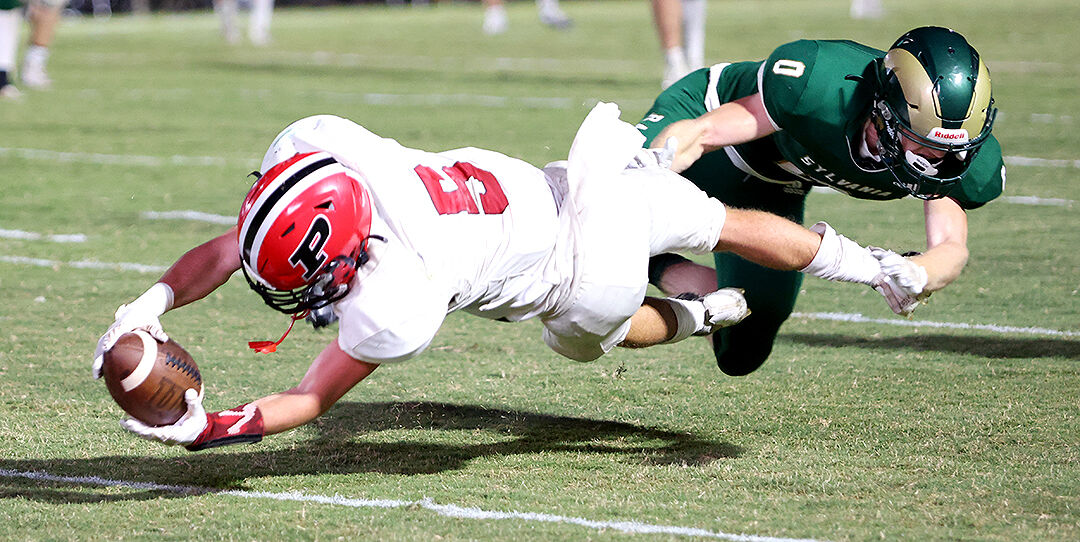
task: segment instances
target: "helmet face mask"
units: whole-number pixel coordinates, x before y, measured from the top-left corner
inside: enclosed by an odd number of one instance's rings
[[[967,171],[982,145],[989,138],[996,113],[991,95],[989,72],[976,51],[957,33],[940,27],[924,27],[910,31],[896,41],[884,58],[877,60],[877,94],[871,115],[878,137],[879,155],[894,177],[894,183],[920,199],[934,199],[947,196]]]
[[[358,267],[366,261],[365,249],[371,222],[371,204],[366,189],[342,166],[326,153],[296,154],[269,169],[254,185],[246,197],[239,216],[238,231],[242,267],[246,280],[271,308],[287,314],[294,314],[325,306],[345,296]]]

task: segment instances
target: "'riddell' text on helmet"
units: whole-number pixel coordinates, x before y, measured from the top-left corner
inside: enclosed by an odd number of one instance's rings
[[[353,174],[324,151],[296,155],[272,167],[256,181],[243,202],[238,219],[238,238],[243,272],[250,286],[274,309],[289,314],[322,307],[345,296],[357,268],[366,258],[364,252],[371,225],[371,202],[366,190]]]
[[[920,199],[934,199],[947,196],[967,171],[982,145],[989,138],[996,113],[993,103],[989,72],[976,50],[959,33],[940,27],[922,27],[907,32],[894,43],[885,56],[877,61],[877,89],[872,117],[878,135],[880,156],[894,177],[896,184]]]

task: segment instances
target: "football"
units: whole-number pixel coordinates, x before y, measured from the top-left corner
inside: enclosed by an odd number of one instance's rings
[[[171,339],[165,343],[160,343],[145,331],[137,330],[121,336],[113,347],[103,355],[103,375],[108,389],[115,402],[129,415],[151,426],[168,425],[177,421],[188,410],[183,397],[187,389],[193,388],[202,393],[201,377],[195,362],[188,352]]]

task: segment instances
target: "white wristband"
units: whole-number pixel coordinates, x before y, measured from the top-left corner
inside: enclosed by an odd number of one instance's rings
[[[872,285],[881,273],[881,265],[868,249],[849,239],[836,233],[834,229],[825,222],[818,222],[809,229],[822,235],[822,242],[812,261],[801,272],[832,281],[855,282]]]
[[[153,285],[139,297],[127,305],[128,310],[135,309],[146,314],[152,314],[159,317],[172,307],[174,300],[174,293],[171,287],[167,284],[160,282]]]

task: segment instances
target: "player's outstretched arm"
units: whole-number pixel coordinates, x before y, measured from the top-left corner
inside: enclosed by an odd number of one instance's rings
[[[177,308],[203,298],[226,282],[241,267],[236,227],[232,227],[227,232],[188,251],[164,273],[159,282],[170,286],[173,291],[174,299],[171,308]]]
[[[300,384],[289,390],[271,395],[229,410],[206,413],[202,405],[202,398],[193,390],[188,390],[185,398],[188,404],[188,412],[177,422],[168,426],[148,426],[135,419],[126,419],[121,422],[125,429],[143,438],[171,445],[182,445],[192,451],[232,444],[259,442],[266,435],[279,433],[308,423],[326,411],[350,389],[370,374],[379,365],[356,360],[341,350],[335,338],[315,359]]]
[[[921,266],[926,270],[927,282],[924,287],[926,292],[932,292],[943,288],[956,279],[961,273],[967,262],[969,254],[967,246],[968,229],[966,212],[953,200],[949,198],[925,201],[924,208],[926,225],[927,249],[923,254],[910,257],[911,261]]]
[[[727,146],[744,143],[761,138],[776,131],[767,114],[760,94],[754,94],[725,104],[695,119],[680,120],[665,127],[652,141],[652,147],[662,147],[672,136],[680,143],[671,167],[675,172],[681,172],[687,169],[705,153]]]
[[[795,270],[831,281],[854,282],[875,286],[882,276],[882,266],[869,249],[839,234],[828,223],[821,222],[807,228],[780,216],[761,211],[728,208],[720,239],[714,250],[732,252],[750,261],[769,268],[786,271]]]
[[[290,390],[265,397],[254,402],[262,411],[265,422],[266,434],[273,434],[285,431],[310,422],[325,412],[347,392],[376,369],[378,364],[362,361],[352,357],[343,351],[335,339],[318,355],[299,384]]]
[[[228,280],[233,273],[240,268],[236,231],[235,227],[224,234],[188,251],[166,271],[162,278],[134,301],[120,306],[115,313],[115,321],[100,338],[96,347],[92,367],[92,377],[100,378],[104,352],[110,350],[122,334],[138,329],[145,330],[158,341],[165,342],[169,339],[159,320],[160,316],[169,310],[189,303],[204,297]]]

